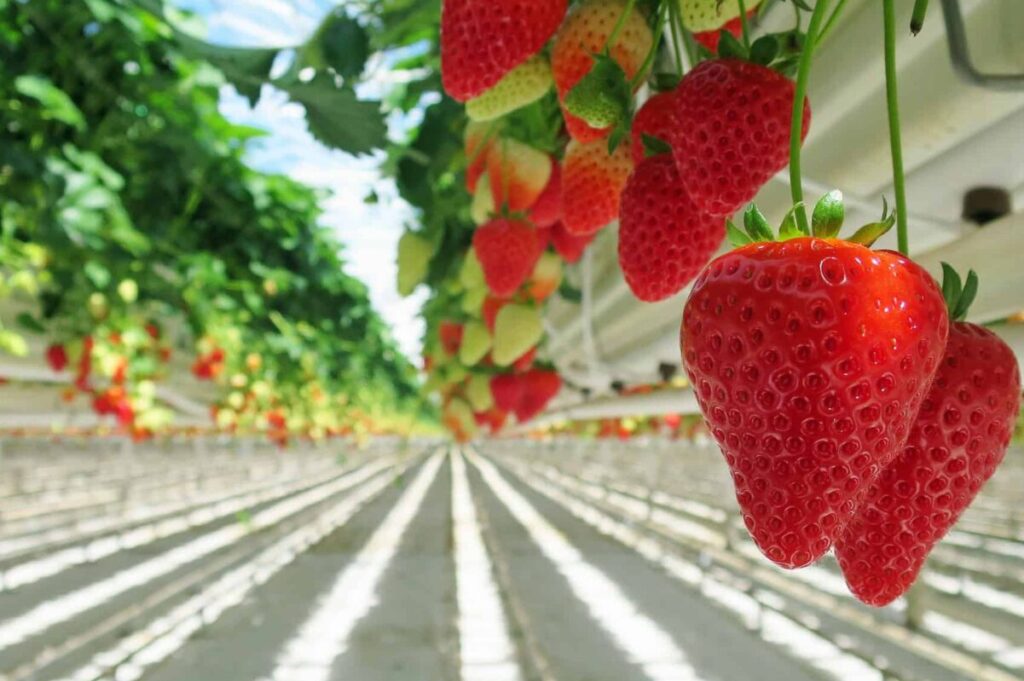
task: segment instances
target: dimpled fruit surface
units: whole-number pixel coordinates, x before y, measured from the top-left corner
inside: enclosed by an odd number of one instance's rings
[[[913,584],[930,550],[951,528],[1004,459],[1020,408],[1021,385],[1019,369],[1012,349],[991,331],[971,324],[956,323],[952,325],[948,345],[931,390],[924,401],[903,453],[884,471],[836,545],[836,555],[852,592],[862,601],[881,607],[898,598]]]
[[[836,240],[799,238],[788,241],[750,244],[715,259],[698,278],[684,311],[682,349],[685,366],[706,420],[730,467],[745,525],[764,554],[779,565],[790,568],[808,565],[827,552],[876,477],[902,450],[945,347],[948,330],[946,306],[934,280],[922,268],[898,254]]]

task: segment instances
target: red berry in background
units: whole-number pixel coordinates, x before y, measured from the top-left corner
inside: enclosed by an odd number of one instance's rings
[[[631,153],[634,164],[637,165],[648,155],[643,137],[648,136],[668,144],[674,124],[675,106],[672,92],[663,92],[654,95],[641,106],[634,117],[631,129]]]
[[[618,256],[621,269],[628,285],[638,299],[649,302],[665,299],[679,292],[699,274],[725,238],[724,219],[706,215],[695,206],[680,183],[673,159],[669,154],[644,159],[631,176],[621,199]]]
[[[593,240],[596,235],[592,234],[579,236],[569,233],[561,223],[556,223],[551,229],[550,235],[552,245],[557,253],[568,263],[575,263],[580,260],[586,248]]]
[[[441,321],[438,327],[438,335],[441,346],[444,352],[448,355],[453,355],[458,352],[462,339],[464,328],[462,324],[450,321]]]
[[[774,70],[749,62],[736,59],[717,59],[703,62],[684,76],[674,93],[675,121],[669,140],[682,181],[696,205],[709,214],[723,217],[733,214],[751,200],[768,180],[789,163],[789,129],[795,87],[793,82]],[[805,100],[803,136],[806,137],[810,122],[810,106]]]
[[[836,556],[852,592],[862,601],[873,606],[885,606],[909,590],[931,550],[955,523],[1004,459],[1020,410],[1021,378],[1014,351],[993,332],[972,324],[958,322],[951,325],[948,344],[933,384],[921,407],[904,450],[894,462],[884,470],[836,544]]]
[[[497,316],[501,309],[511,301],[504,299],[498,298],[491,296],[487,296],[481,306],[481,315],[489,331],[493,334],[495,327]]]
[[[496,407],[487,411],[475,414],[474,418],[478,426],[487,428],[491,434],[496,434],[500,432],[504,426],[508,417],[508,413]]]
[[[69,362],[66,348],[60,344],[49,345],[46,351],[46,360],[51,369],[55,372],[61,372],[67,367]]]
[[[444,0],[441,15],[441,60],[443,85],[446,92],[456,100],[464,102],[481,94],[498,83],[504,75],[538,52],[559,27],[566,12],[567,0]]]
[[[520,423],[527,422],[543,411],[551,400],[558,394],[562,386],[562,381],[558,373],[554,371],[535,369],[521,375],[522,387],[522,393],[514,411]]]
[[[788,568],[806,566],[826,553],[882,470],[902,451],[945,349],[949,325],[945,302],[934,280],[918,265],[898,254],[833,239],[797,238],[788,241],[750,244],[715,259],[699,277],[685,306],[682,330],[682,356],[702,413],[730,468],[744,522],[761,551],[775,563]]]
[[[491,393],[497,408],[505,412],[514,412],[518,407],[525,389],[525,383],[520,375],[512,374],[501,374],[492,377],[490,381]]]
[[[617,22],[626,9],[627,3],[623,0],[587,0],[574,7],[559,30],[552,48],[552,70],[559,99],[563,101],[568,93],[593,67],[595,54],[603,51]],[[653,37],[646,21],[640,13],[634,9],[626,20],[610,52],[612,59],[620,65],[628,78],[632,79],[642,66],[652,46]],[[611,128],[597,129],[562,109],[571,138],[583,142],[594,142],[605,138],[610,132]]]
[[[607,142],[600,141],[583,144],[572,140],[567,147],[562,170],[562,199],[563,225],[570,234],[581,236],[593,234],[617,218],[621,193],[633,169],[629,147],[624,144],[619,145],[614,153],[609,154]]]
[[[694,39],[713,53],[717,53],[721,35],[721,31],[725,30],[738,39],[742,36],[742,21],[741,17],[737,16],[731,19],[719,28],[705,31],[698,32],[693,34]],[[753,20],[758,13],[756,7],[748,11],[747,16],[749,21]]]
[[[529,276],[541,254],[542,248],[535,229],[527,222],[516,219],[497,218],[476,229],[473,240],[473,246],[481,265],[488,288],[494,296],[501,298],[509,298],[516,292]]]
[[[537,353],[538,349],[535,347],[520,357],[512,364],[512,368],[515,373],[521,374],[527,372],[532,369]]]

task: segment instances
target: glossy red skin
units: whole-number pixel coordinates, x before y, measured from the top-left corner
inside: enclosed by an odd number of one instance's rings
[[[638,299],[648,302],[659,301],[676,294],[698,275],[725,239],[725,219],[704,214],[693,203],[685,189],[680,184],[674,161],[668,154],[644,159],[635,169],[621,197],[618,255],[621,270],[631,290]]]
[[[903,453],[880,475],[835,546],[836,555],[852,593],[861,601],[877,607],[887,605],[906,592],[915,581],[930,551],[957,521],[1004,459],[1020,409],[1021,387],[1020,371],[1013,351],[993,332],[971,324],[953,323],[941,367],[917,417]]]
[[[682,345],[684,363],[708,427],[729,464],[746,527],[763,553],[783,568],[808,566],[827,552],[878,475],[903,450],[912,424],[944,352],[949,327],[945,303],[935,282],[923,269],[897,253],[871,250],[844,241],[803,238],[747,245],[715,259],[698,278],[684,310]]]
[[[663,92],[654,95],[641,106],[634,117],[631,129],[631,151],[634,164],[638,165],[647,155],[643,139],[644,135],[656,138],[667,143],[671,136],[674,123],[675,108],[672,92]]]
[[[443,87],[456,100],[463,102],[478,96],[498,83],[504,75],[538,52],[554,34],[565,15],[569,0],[444,0],[441,15],[441,54]]]
[[[791,111],[795,88],[794,83],[776,71],[750,62],[734,59],[716,59],[703,62],[686,75],[674,92],[675,120],[669,142],[673,150],[682,181],[696,204],[707,214],[728,217],[752,200],[763,184],[788,164]],[[803,138],[807,134],[811,117],[809,103],[804,101]]]
[[[500,298],[508,298],[514,295],[532,272],[542,252],[542,247],[536,231],[530,223],[520,220],[499,218],[491,221],[476,230],[473,240],[473,246],[482,267],[487,285],[493,295]]]
[[[520,375],[512,374],[500,374],[492,377],[490,383],[491,393],[497,408],[505,412],[512,412],[516,410],[524,393],[525,383]]]

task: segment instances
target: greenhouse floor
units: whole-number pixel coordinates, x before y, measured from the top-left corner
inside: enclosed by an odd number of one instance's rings
[[[700,681],[861,681],[1011,681],[1024,672],[1024,511],[1011,502],[1024,477],[1019,451],[936,553],[913,595],[884,610],[869,610],[849,597],[832,561],[797,572],[783,572],[762,559],[737,525],[726,477],[711,447],[673,443],[567,442],[541,444],[506,441],[462,449],[381,441],[361,450],[335,445],[281,453],[249,442],[218,441],[133,447],[127,444],[6,442],[0,466],[0,678],[6,681],[448,681]]]

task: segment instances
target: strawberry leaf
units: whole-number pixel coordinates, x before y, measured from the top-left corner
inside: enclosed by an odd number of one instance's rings
[[[835,238],[839,233],[844,221],[845,213],[842,194],[840,190],[832,190],[826,194],[817,202],[812,215],[812,227],[814,236],[821,238]]]
[[[646,157],[672,153],[672,147],[662,139],[646,133],[641,135]]]
[[[755,41],[752,45],[750,51],[750,60],[758,64],[766,66],[770,65],[778,55],[780,51],[780,46],[777,38],[773,35],[765,35]]]
[[[951,316],[954,320],[960,321],[966,319],[967,313],[976,296],[978,288],[979,282],[977,275],[973,270],[969,270],[962,292],[956,306],[955,310],[952,311]]]

